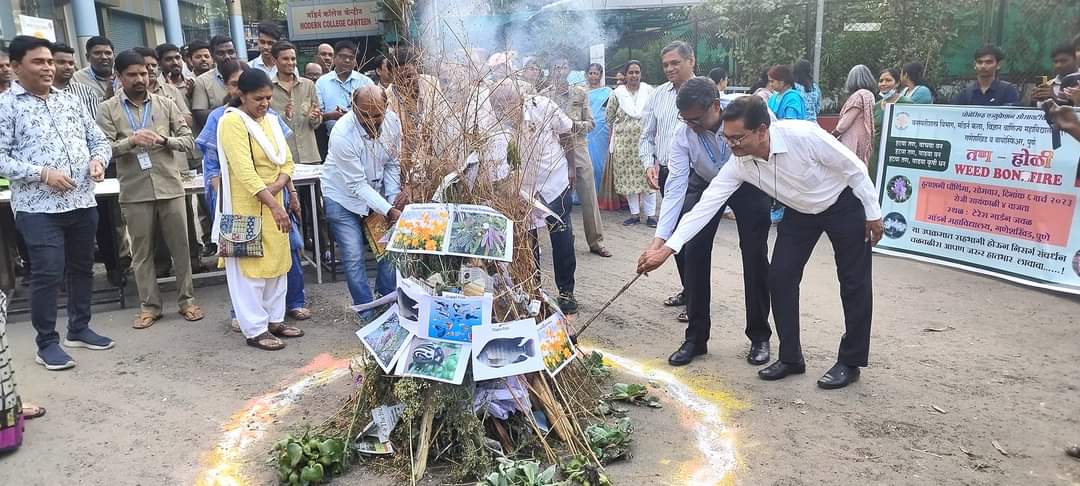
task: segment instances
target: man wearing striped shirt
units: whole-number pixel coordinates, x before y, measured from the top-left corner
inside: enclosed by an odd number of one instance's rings
[[[98,97],[89,86],[72,80],[76,71],[75,54],[74,48],[62,43],[52,44],[52,51],[55,69],[56,70],[53,85],[58,90],[75,95],[81,104],[86,110],[91,119],[96,119],[99,101]]]
[[[667,164],[674,135],[679,124],[676,96],[679,89],[685,82],[694,76],[695,56],[690,45],[682,41],[674,41],[662,49],[661,53],[663,70],[668,82],[656,88],[646,103],[642,112],[643,128],[639,142],[639,157],[646,170],[647,183],[664,194],[668,173]],[[681,288],[678,293],[664,301],[666,306],[683,306],[686,302]],[[681,254],[676,254],[676,262],[681,283],[683,282],[684,266]],[[679,322],[688,322],[685,311],[678,316]]]
[[[114,203],[110,201],[98,205],[99,223],[97,229],[96,242],[106,268],[108,282],[115,286],[124,287],[126,279],[125,275],[130,253],[125,244],[126,225],[123,225],[119,209]],[[60,91],[74,95],[86,111],[91,120],[96,120],[98,109],[101,103],[101,98],[91,87],[73,79],[76,71],[75,50],[70,46],[60,43],[56,43],[51,46],[55,70],[53,87]]]

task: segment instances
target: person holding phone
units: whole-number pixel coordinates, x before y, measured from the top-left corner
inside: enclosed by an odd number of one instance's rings
[[[1062,89],[1066,87],[1075,87],[1080,80],[1076,52],[1071,44],[1066,43],[1057,46],[1052,50],[1051,55],[1055,75],[1052,79],[1043,75],[1041,85],[1035,88],[1032,94],[1032,99],[1037,104],[1049,99],[1053,99],[1057,105],[1072,104]],[[1064,86],[1065,79],[1071,76],[1070,81],[1071,86]]]

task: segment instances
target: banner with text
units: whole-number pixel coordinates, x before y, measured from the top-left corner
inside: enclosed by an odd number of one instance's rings
[[[286,11],[290,40],[325,40],[335,38],[351,38],[381,34],[381,29],[376,10],[377,6],[376,2],[349,2],[316,0],[317,1],[296,1],[288,2]]]
[[[1080,294],[1080,224],[1077,207],[1080,191],[1080,142],[1063,133],[1060,148],[1052,148],[1052,132],[1040,110],[983,107],[891,104],[884,123],[877,178],[885,236],[874,251],[963,268],[1043,288]]]

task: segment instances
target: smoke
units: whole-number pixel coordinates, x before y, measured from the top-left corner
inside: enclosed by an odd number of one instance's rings
[[[495,15],[491,6],[493,2],[482,0],[434,0],[423,3],[417,10],[418,41],[428,62],[450,59],[491,66],[509,58],[511,70],[522,69],[526,58],[537,57],[549,62],[556,57],[566,57],[574,71],[583,71],[590,61],[589,47],[597,44],[612,45],[618,40],[619,32],[614,28],[605,25],[598,10],[586,9],[595,5],[591,0],[561,0],[540,4],[534,0],[519,0],[500,4],[499,11],[512,13]]]

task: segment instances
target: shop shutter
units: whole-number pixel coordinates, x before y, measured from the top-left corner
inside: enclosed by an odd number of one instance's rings
[[[108,15],[109,23],[109,30],[108,37],[113,42],[115,53],[119,53],[132,48],[146,46],[146,34],[144,26],[144,22],[141,17],[115,10],[110,10]]]

